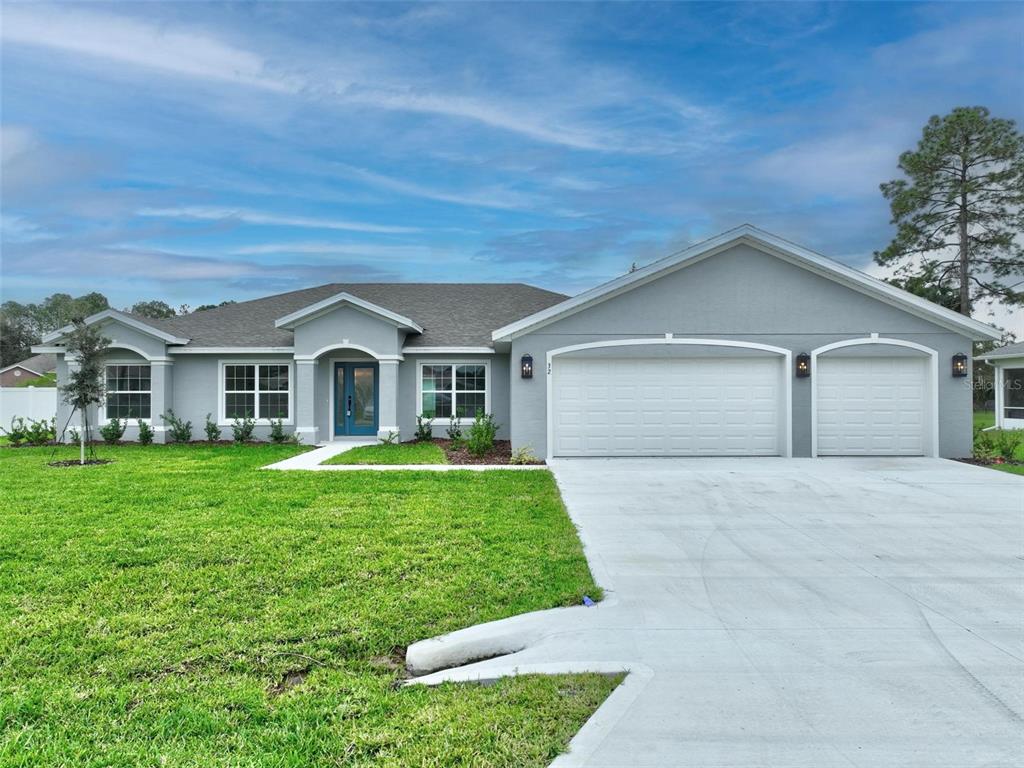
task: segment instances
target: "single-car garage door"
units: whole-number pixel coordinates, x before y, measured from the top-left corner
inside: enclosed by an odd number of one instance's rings
[[[919,357],[819,357],[816,365],[817,393],[817,455],[926,455],[929,439],[930,394],[928,384],[928,359]]]
[[[556,358],[553,363],[553,430],[554,456],[662,456],[781,455],[784,449],[783,366],[781,356],[631,359],[609,358]]]

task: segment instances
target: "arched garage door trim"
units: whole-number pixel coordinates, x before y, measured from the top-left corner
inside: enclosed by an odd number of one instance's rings
[[[884,345],[910,348],[924,353],[930,357],[930,395],[931,423],[928,456],[938,457],[939,425],[938,376],[938,354],[935,349],[913,342],[900,339],[879,337],[876,333],[869,337],[846,340],[825,345],[811,351],[811,457],[818,457],[818,356],[837,349],[865,345]]]
[[[792,457],[792,351],[783,348],[759,343],[730,340],[694,338],[676,338],[669,334],[664,337],[608,340],[576,344],[558,348],[548,351],[546,357],[546,410],[547,460],[552,460],[554,451],[554,408],[553,359],[558,356],[573,352],[598,348],[667,345],[728,347],[764,351],[780,355],[783,359],[783,408],[785,428],[783,438],[784,447],[783,456]]]

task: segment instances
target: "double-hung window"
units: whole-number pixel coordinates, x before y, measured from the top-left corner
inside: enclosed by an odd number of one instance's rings
[[[151,369],[149,365],[121,364],[106,365],[106,381],[105,404],[106,419],[151,419]]]
[[[485,412],[488,405],[488,366],[484,363],[444,364],[431,364],[421,364],[420,371],[420,413],[427,418],[450,418],[454,413],[458,418],[473,419],[478,412]]]
[[[291,419],[290,410],[291,378],[289,365],[274,363],[226,363],[222,367],[223,418],[228,421],[238,418],[252,418],[258,420],[282,419],[286,421]]]

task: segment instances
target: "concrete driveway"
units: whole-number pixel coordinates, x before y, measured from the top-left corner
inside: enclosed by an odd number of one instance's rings
[[[558,766],[745,766],[828,768],[832,766],[939,766],[1021,766],[1024,758],[1024,478],[948,461],[925,459],[686,459],[582,460],[559,460],[552,466],[599,583],[607,586],[607,599],[597,607],[547,611],[479,627],[420,645],[419,658],[443,657],[446,649],[515,651],[511,655],[437,673],[422,680],[482,679],[512,672],[630,669],[627,679],[575,738]]]

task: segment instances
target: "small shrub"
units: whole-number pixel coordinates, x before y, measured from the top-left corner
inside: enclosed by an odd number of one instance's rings
[[[210,442],[216,442],[220,440],[221,436],[221,430],[215,421],[212,420],[210,413],[207,413],[205,419],[204,432],[205,430],[206,439]]]
[[[71,427],[68,431],[68,439],[70,443],[76,444],[80,442],[81,437],[81,433],[77,428]]]
[[[255,421],[251,417],[247,416],[241,419],[237,418],[233,419],[232,427],[233,439],[236,444],[241,444],[251,441],[255,425]]]
[[[115,418],[111,418],[106,424],[100,427],[99,431],[104,442],[108,445],[115,445],[120,441],[123,436],[127,426],[127,418],[123,422],[119,419]]]
[[[429,441],[433,439],[433,433],[432,428],[433,420],[420,415],[416,417],[417,424],[415,432],[415,439],[418,441]]]
[[[18,446],[27,440],[28,430],[23,417],[12,417],[10,428],[1,430],[7,435],[9,441],[12,446]]]
[[[380,443],[384,445],[394,445],[396,442],[399,434],[393,431],[389,431],[385,436],[379,438]]]
[[[449,419],[449,423],[446,432],[447,436],[455,446],[461,445],[463,438],[463,431],[459,420],[459,416],[453,411]]]
[[[192,425],[191,421],[184,421],[175,415],[173,409],[168,409],[167,414],[161,414],[161,418],[165,420],[169,425],[169,437],[173,443],[187,443],[191,441],[192,437]]]
[[[45,420],[26,420],[19,417],[16,424],[12,418],[12,432],[7,432],[13,446],[23,441],[35,446],[48,444],[56,439],[56,430],[55,419]]]
[[[283,418],[270,421],[270,440],[276,444],[283,444],[289,441],[289,436],[284,432],[283,425]]]
[[[493,414],[488,414],[478,411],[470,428],[466,442],[468,451],[473,455],[479,457],[483,456],[493,449],[495,437],[499,426],[495,420]]]
[[[1016,460],[1018,449],[1024,441],[1024,432],[1017,430],[1007,430],[995,430],[991,433],[993,437],[992,445],[995,453],[1004,460],[1011,461]]]
[[[138,441],[140,445],[147,446],[153,443],[154,436],[154,432],[151,426],[146,422],[139,418],[138,423]]]
[[[510,458],[509,463],[515,465],[524,465],[537,463],[537,458],[532,449],[528,446],[523,446],[513,451]]]

